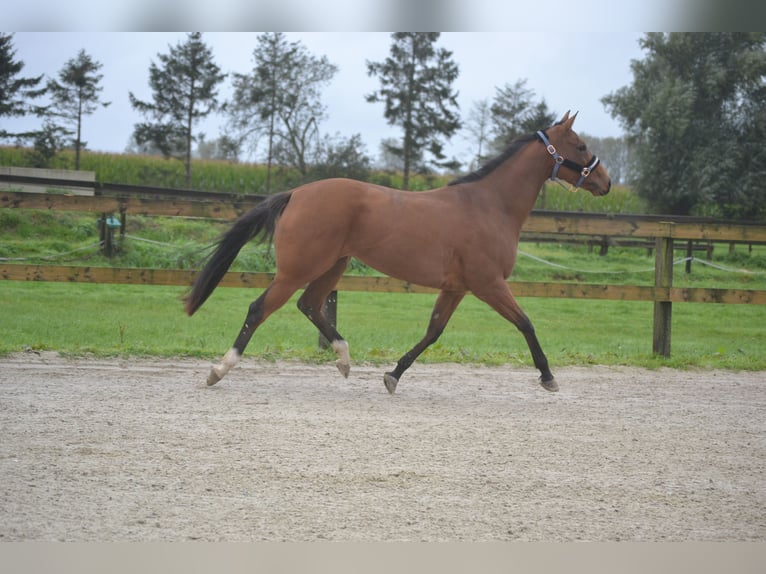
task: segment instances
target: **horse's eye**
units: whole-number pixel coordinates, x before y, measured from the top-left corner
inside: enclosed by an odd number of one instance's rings
[[[578,150],[582,152],[585,152],[587,148],[586,144],[582,144],[578,146]]]

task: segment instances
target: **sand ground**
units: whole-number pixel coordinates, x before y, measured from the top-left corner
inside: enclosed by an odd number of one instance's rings
[[[599,366],[556,369],[561,392],[550,394],[537,385],[534,369],[418,363],[403,377],[395,396],[386,394],[380,367],[357,365],[345,381],[332,366],[261,362],[247,358],[214,388],[204,386],[210,362],[184,359],[68,359],[53,353],[24,353],[0,359],[0,541],[24,540],[103,541],[320,541],[489,541],[649,540],[654,541],[766,541],[766,372],[648,370]]]

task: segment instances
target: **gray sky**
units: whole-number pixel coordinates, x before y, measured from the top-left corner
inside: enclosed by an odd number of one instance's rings
[[[54,75],[82,48],[103,65],[103,97],[113,104],[84,119],[83,136],[91,150],[123,152],[137,123],[144,119],[129,105],[128,92],[133,91],[140,99],[149,100],[148,72],[151,61],[184,38],[184,32],[134,32],[130,30],[215,30],[203,35],[223,72],[250,73],[257,33],[240,30],[288,30],[289,41],[301,41],[315,56],[324,55],[340,69],[322,95],[330,118],[320,126],[321,133],[348,137],[359,132],[372,158],[378,156],[381,139],[402,136],[399,128],[386,125],[382,104],[368,104],[363,97],[379,87],[377,78],[367,77],[365,61],[382,61],[388,55],[391,42],[389,31],[444,31],[438,45],[452,51],[461,73],[455,84],[463,119],[477,100],[493,98],[496,88],[521,80],[559,116],[568,110],[580,112],[575,129],[598,137],[619,136],[623,131],[602,106],[600,98],[632,82],[630,60],[645,57],[637,42],[646,30],[688,30],[704,26],[702,15],[725,0],[544,0],[327,0],[68,0],[0,0],[3,29],[17,32],[13,39],[18,58],[26,64],[23,75]],[[456,134],[446,146],[447,153],[466,163],[475,152],[463,134]],[[224,119],[215,115],[194,128],[213,140],[219,135]],[[36,118],[26,125],[2,120],[9,131],[40,127]],[[229,79],[219,92],[223,100],[231,94]]]
[[[643,34],[639,32],[585,30],[561,34],[523,30],[510,32],[443,32],[438,45],[452,51],[461,73],[454,86],[458,90],[461,113],[465,119],[474,102],[494,96],[495,88],[527,78],[527,87],[546,100],[550,109],[560,115],[569,109],[580,112],[575,129],[600,137],[621,135],[623,129],[609,115],[600,101],[603,96],[631,82],[630,61],[644,58],[637,41]],[[113,103],[84,118],[83,137],[93,151],[123,152],[130,138],[135,124],[143,117],[131,108],[128,97],[130,90],[140,99],[151,100],[147,71],[159,53],[168,53],[169,46],[185,39],[185,33],[111,32],[16,32],[13,40],[17,58],[25,63],[23,76],[43,74],[54,76],[82,48],[103,65],[102,98]],[[287,32],[288,41],[301,41],[315,56],[324,55],[340,69],[323,93],[329,119],[320,126],[321,133],[349,135],[360,133],[370,155],[377,158],[380,140],[387,137],[401,137],[401,129],[387,125],[383,115],[383,104],[368,104],[363,96],[379,88],[379,80],[366,74],[366,61],[382,61],[388,56],[391,40],[389,33],[359,32]],[[257,33],[203,33],[203,39],[211,46],[216,61],[224,72],[251,72]],[[449,153],[464,161],[471,157],[471,144],[464,134],[456,134],[448,146]],[[217,137],[224,119],[215,115],[196,127],[210,139]],[[228,77],[220,91],[222,97],[229,96],[231,83]],[[40,119],[30,117],[23,126],[36,128],[40,125]],[[23,124],[2,120],[10,131],[20,129]]]

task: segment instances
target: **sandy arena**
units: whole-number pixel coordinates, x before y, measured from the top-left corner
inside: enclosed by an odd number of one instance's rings
[[[196,360],[66,359],[52,353],[26,353],[0,359],[0,541],[219,541],[389,540],[394,541],[617,541],[765,541],[766,533],[766,372],[644,370],[618,367],[553,368],[562,391],[552,395],[538,386],[534,369],[415,364],[402,379],[395,396],[388,396],[382,382],[384,367],[354,366],[347,381],[332,366],[261,362],[247,357],[217,387],[204,386],[210,363]]]

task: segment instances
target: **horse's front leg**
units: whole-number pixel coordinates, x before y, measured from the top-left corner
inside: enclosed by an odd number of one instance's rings
[[[559,390],[558,384],[550,370],[547,359],[538,340],[532,323],[517,303],[506,281],[501,278],[485,289],[474,291],[475,295],[494,309],[502,316],[514,324],[524,336],[530,350],[535,367],[541,372],[540,383],[547,391],[555,392]]]

